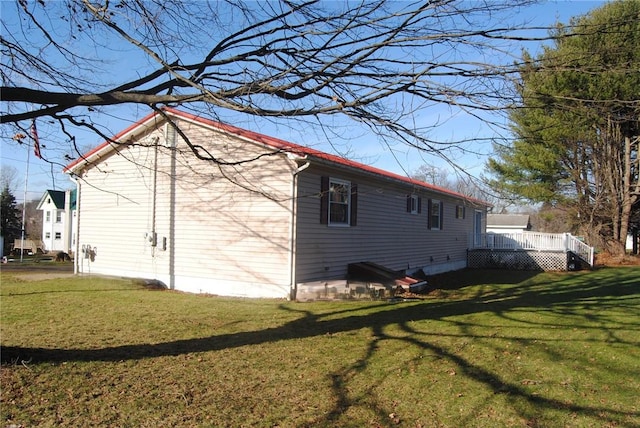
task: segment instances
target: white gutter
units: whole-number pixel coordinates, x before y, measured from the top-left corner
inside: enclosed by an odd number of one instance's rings
[[[305,163],[296,168],[293,172],[292,177],[291,206],[290,210],[291,214],[290,232],[290,237],[289,241],[291,245],[289,259],[290,270],[289,275],[290,289],[289,300],[295,300],[297,291],[296,276],[296,272],[297,242],[296,238],[297,230],[297,201],[298,175],[310,166],[310,162],[305,155],[304,157],[291,154],[288,154],[287,157],[295,162],[296,161],[304,160]]]
[[[65,190],[64,215],[63,230],[64,234],[63,239],[63,248],[65,253],[70,251],[71,247],[72,224],[71,209],[70,205],[71,203],[71,190]]]

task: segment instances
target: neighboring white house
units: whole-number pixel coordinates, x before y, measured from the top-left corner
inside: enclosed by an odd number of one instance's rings
[[[45,191],[38,204],[37,209],[43,211],[42,234],[42,241],[44,245],[44,250],[48,252],[62,251],[72,254],[75,243],[76,229],[77,224],[74,220],[76,215],[76,189],[64,191],[50,190]]]
[[[78,229],[76,271],[160,280],[171,289],[234,296],[295,298],[299,290],[346,278],[348,264],[366,261],[409,272],[421,269],[428,274],[463,268],[467,265],[468,240],[485,231],[487,203],[442,188],[291,143],[165,107],[162,114],[149,115],[64,168],[77,183]],[[168,123],[163,114],[170,118],[180,132]]]
[[[530,215],[526,214],[487,214],[487,218],[486,233],[516,233],[529,231],[531,230]]]

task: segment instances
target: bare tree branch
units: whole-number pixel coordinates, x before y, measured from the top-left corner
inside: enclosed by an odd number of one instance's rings
[[[433,141],[427,131],[436,124],[417,126],[411,117],[431,108],[446,105],[483,119],[482,111],[501,111],[513,106],[516,95],[508,83],[520,65],[503,59],[503,64],[487,59],[493,55],[504,57],[507,42],[546,39],[522,25],[507,25],[505,16],[531,1],[470,2],[462,0],[442,0],[399,2],[372,0],[337,2],[279,0],[260,2],[185,2],[173,0],[123,2],[68,0],[63,3],[22,1],[15,7],[21,23],[13,25],[0,40],[3,57],[0,67],[2,78],[1,96],[6,105],[0,112],[0,123],[13,124],[43,116],[88,128],[85,122],[71,119],[86,107],[127,105],[156,106],[182,106],[214,116],[225,111],[258,117],[312,119],[323,125],[325,118],[341,116],[363,123],[381,135],[446,159],[446,149],[464,141]],[[92,121],[99,122],[98,112],[92,112]],[[193,146],[194,154],[207,155]]]

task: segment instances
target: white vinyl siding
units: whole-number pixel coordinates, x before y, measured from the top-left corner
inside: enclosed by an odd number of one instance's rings
[[[180,142],[173,160],[170,149],[161,144],[156,155],[154,147],[128,146],[101,162],[100,167],[86,172],[81,183],[79,245],[89,245],[98,249],[94,262],[82,261],[81,268],[87,271],[154,278],[180,290],[242,296],[258,296],[262,288],[264,297],[287,297],[290,285],[288,263],[291,252],[290,244],[292,167],[283,154],[268,155],[251,162],[218,166],[213,161],[199,160]],[[251,159],[272,150],[183,121],[180,126],[193,144],[205,147],[215,157],[229,163]],[[153,133],[164,143],[163,129]],[[154,141],[151,137],[142,141]]]

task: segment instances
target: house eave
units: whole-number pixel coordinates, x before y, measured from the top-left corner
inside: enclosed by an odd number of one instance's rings
[[[151,128],[155,127],[160,123],[166,120],[154,112],[153,112],[116,135],[109,140],[105,141],[66,166],[62,172],[72,175],[79,175],[88,166],[94,165],[104,158],[111,156],[115,152],[119,149],[125,146],[136,136],[145,133]]]

